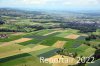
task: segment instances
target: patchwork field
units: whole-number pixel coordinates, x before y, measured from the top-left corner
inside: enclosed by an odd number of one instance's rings
[[[78,57],[82,56],[87,57],[92,55],[95,54],[96,50],[96,48],[91,47],[94,46],[98,46],[99,44],[99,40],[93,40],[89,41],[90,45],[91,46],[86,45],[85,43],[86,43],[85,39],[87,36],[88,35],[81,33],[83,34],[79,33],[78,34],[78,30],[70,29],[65,30],[60,29],[56,29],[52,30],[48,29],[47,30],[33,31],[35,32],[25,33],[9,33],[8,32],[9,36],[8,38],[0,38],[0,66],[34,66],[32,65],[37,66],[62,66],[75,65],[77,61],[76,57]],[[40,63],[40,62],[39,58],[42,57],[48,58],[48,60],[50,59],[57,58],[60,62],[59,58],[67,58],[71,60],[71,59],[74,60],[67,63],[53,63],[55,64],[49,63]],[[69,54],[75,54],[75,52],[77,56],[75,57],[73,57]],[[49,60],[48,62],[50,62]]]

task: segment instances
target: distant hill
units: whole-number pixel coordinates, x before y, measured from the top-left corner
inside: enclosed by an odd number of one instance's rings
[[[28,11],[16,9],[6,8],[0,8],[0,15],[11,16],[16,16],[14,17],[21,16],[30,16],[39,15],[43,13],[36,11]]]

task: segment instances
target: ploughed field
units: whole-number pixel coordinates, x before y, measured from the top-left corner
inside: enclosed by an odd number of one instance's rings
[[[85,39],[87,36],[87,34],[82,35],[84,34],[79,33],[79,30],[69,29],[48,29],[44,30],[41,30],[28,33],[18,33],[20,32],[12,33],[5,33],[9,37],[4,38],[0,38],[0,66],[64,66],[73,65],[77,64],[78,59],[75,57],[82,57],[80,56],[88,57],[92,56],[95,53],[96,49],[92,47],[85,44],[84,43],[86,42]],[[50,63],[50,62],[48,59],[48,63],[40,63],[40,57],[44,57],[50,59],[52,58],[56,58],[58,59],[62,57],[63,55],[63,58],[67,58],[75,60],[68,63]],[[68,54],[72,53],[76,53],[77,55],[78,56],[74,57],[67,55],[59,53],[58,54],[58,50],[60,52],[63,48],[64,50],[64,52]],[[98,41],[92,40],[94,41],[90,41],[91,45],[98,45],[99,41]],[[0,33],[0,34],[4,34],[2,33]]]

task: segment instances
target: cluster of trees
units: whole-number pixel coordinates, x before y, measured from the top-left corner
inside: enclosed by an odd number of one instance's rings
[[[0,25],[4,24],[6,23],[2,20],[0,20]]]
[[[25,24],[21,25],[9,24],[11,25],[5,25],[5,28],[0,28],[0,32],[30,32],[40,30],[45,29],[43,26],[39,25],[32,25],[34,26],[28,25],[23,25]]]
[[[95,60],[100,59],[100,49],[97,49],[95,52],[94,56]]]
[[[96,35],[93,34],[89,35],[89,36],[85,38],[86,42],[84,42],[84,44],[92,47],[96,49],[99,49],[100,48],[100,44],[96,45],[90,45],[92,44],[88,41],[100,39],[100,35]]]
[[[92,44],[88,41],[99,39],[100,39],[100,35],[96,35],[92,34],[87,37],[86,38],[85,40],[87,41],[83,43],[86,45],[91,46],[91,47],[96,49],[96,50],[93,56],[95,59],[95,60],[100,59],[100,43],[96,45],[90,45]],[[80,64],[79,63],[79,65],[80,65]],[[84,64],[83,63],[83,65],[84,65]]]
[[[89,41],[95,39],[100,39],[100,35],[96,35],[92,34],[85,38],[86,41]]]
[[[70,52],[64,48],[59,50],[55,53],[62,55],[71,57],[75,58],[77,55],[77,53],[75,52]]]
[[[89,42],[84,42],[85,45],[90,46],[96,49],[100,49],[100,44],[96,45],[91,45],[91,43]]]

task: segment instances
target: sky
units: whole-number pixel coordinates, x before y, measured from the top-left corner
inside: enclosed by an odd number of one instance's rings
[[[0,0],[0,7],[3,7],[1,8],[6,7],[16,8],[29,9],[40,9],[55,10],[100,10],[100,0]]]

